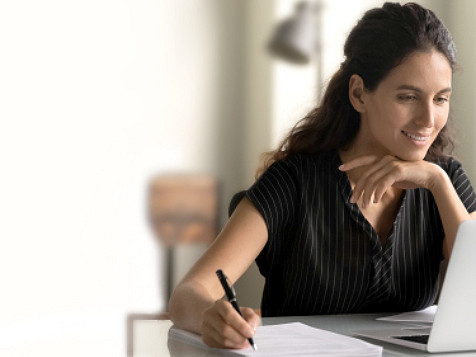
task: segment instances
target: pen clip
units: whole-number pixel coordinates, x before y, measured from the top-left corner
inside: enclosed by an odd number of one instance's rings
[[[225,274],[223,274],[226,281],[233,295],[233,298],[237,299],[236,298],[236,292],[233,285],[229,279]]]
[[[234,288],[229,279],[224,273],[221,269],[220,269],[216,271],[216,273],[225,292],[226,298],[230,301],[236,300],[236,293]]]

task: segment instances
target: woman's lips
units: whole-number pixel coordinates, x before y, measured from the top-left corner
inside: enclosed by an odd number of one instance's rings
[[[429,141],[431,137],[429,134],[417,133],[410,133],[402,130],[402,132],[410,141],[416,145],[421,146],[426,146]]]
[[[402,130],[402,134],[403,133],[408,137],[414,140],[419,141],[426,141],[430,138],[430,134],[412,133],[407,132]]]

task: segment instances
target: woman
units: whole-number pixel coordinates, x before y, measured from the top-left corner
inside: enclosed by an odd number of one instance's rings
[[[233,215],[214,243],[174,291],[170,304],[171,319],[180,327],[202,334],[204,342],[213,347],[245,348],[260,319],[249,307],[242,309],[244,319],[226,301],[222,301],[223,291],[215,274],[216,269],[224,269],[232,282],[236,281],[255,259],[266,280],[262,303],[262,316],[328,314],[364,312],[416,310],[433,304],[438,290],[438,274],[441,261],[449,258],[459,224],[476,216],[476,196],[466,175],[458,162],[446,154],[452,143],[447,127],[452,76],[455,65],[455,48],[448,30],[432,12],[414,4],[403,5],[387,3],[382,7],[368,11],[350,33],[344,47],[345,60],[330,82],[320,106],[299,122],[276,151],[269,153],[266,167],[250,189],[235,196],[231,206]]]

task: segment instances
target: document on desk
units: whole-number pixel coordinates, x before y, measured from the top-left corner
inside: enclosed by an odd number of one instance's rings
[[[407,312],[399,314],[386,317],[378,318],[377,320],[387,321],[404,322],[415,322],[431,324],[433,323],[435,314],[437,309],[437,305],[434,305],[419,311]]]
[[[259,326],[256,333],[253,338],[258,348],[255,352],[251,347],[239,350],[211,349],[204,344],[199,335],[182,330],[173,326],[169,331],[169,338],[212,350],[216,352],[220,351],[224,354],[228,354],[250,356],[304,356],[308,355],[317,356],[370,356],[382,356],[382,347],[351,337],[311,327],[307,325],[298,322],[278,325]]]

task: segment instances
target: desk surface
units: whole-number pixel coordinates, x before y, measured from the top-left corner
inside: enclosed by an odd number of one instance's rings
[[[172,324],[170,320],[151,320],[137,319],[132,322],[132,336],[128,337],[132,344],[131,349],[133,354],[129,357],[154,357],[159,356],[163,357],[202,356],[220,356],[221,354],[215,353],[211,350],[205,350],[174,341],[168,345],[168,331]],[[262,318],[263,325],[268,325],[292,322],[300,322],[315,327],[350,336],[354,336],[353,331],[374,329],[395,328],[395,322],[375,321],[376,318],[391,315],[390,314],[369,314],[335,315],[308,316],[290,317]],[[456,356],[461,357],[471,356],[476,357],[476,352],[464,353],[457,353],[431,354],[408,348],[376,341],[377,340],[363,339],[369,342],[384,347],[383,356]]]

